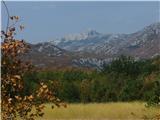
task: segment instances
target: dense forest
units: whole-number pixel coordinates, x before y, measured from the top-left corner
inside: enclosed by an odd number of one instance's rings
[[[81,102],[85,103],[92,102],[108,102],[115,101],[113,102],[120,101],[133,101],[137,100],[142,101],[146,101],[150,104],[158,104],[160,95],[160,81],[160,56],[155,57],[151,59],[145,60],[135,60],[134,58],[127,56],[121,56],[114,60],[109,64],[104,64],[103,69],[99,71],[95,70],[88,70],[72,68],[68,69],[58,70],[52,70],[54,71],[48,70],[39,71],[37,72],[27,73],[24,77],[26,83],[25,92],[24,94],[29,94],[34,91],[39,82],[44,82],[51,86],[53,92],[57,96],[62,100],[69,102],[75,102],[73,103]]]

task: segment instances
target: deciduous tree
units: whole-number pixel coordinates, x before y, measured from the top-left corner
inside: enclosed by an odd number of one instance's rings
[[[54,106],[55,105],[59,107],[60,105],[64,105],[49,89],[47,85],[44,83],[39,83],[39,86],[35,92],[28,95],[24,95],[24,89],[25,83],[23,79],[23,77],[26,72],[30,72],[32,69],[32,65],[28,62],[23,61],[22,59],[22,55],[24,55],[29,49],[29,47],[27,43],[23,40],[19,40],[15,39],[16,30],[15,25],[19,19],[19,17],[17,16],[11,16],[10,19],[13,23],[12,25],[8,26],[6,31],[2,31],[1,34],[2,41],[1,46],[1,105],[2,119],[5,120],[13,120],[17,118],[17,116],[24,120],[34,120],[36,116],[37,117],[39,116],[43,116],[44,113],[43,110],[45,106],[45,102],[52,102]],[[20,30],[24,29],[24,28],[21,24],[20,26]]]

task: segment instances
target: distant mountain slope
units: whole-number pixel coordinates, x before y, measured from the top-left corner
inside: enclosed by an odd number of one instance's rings
[[[154,56],[160,54],[160,23],[156,23],[146,27],[140,31],[139,31],[135,33],[131,34],[125,46],[125,47],[122,48],[120,53],[126,54],[137,57],[142,58],[149,58]]]
[[[31,50],[32,54],[37,54],[38,53],[46,55],[44,56],[50,56],[48,57],[53,56],[51,57],[57,56],[61,56],[66,54],[66,51],[62,49],[57,46],[56,46],[53,44],[47,43],[49,42],[45,42],[43,43],[39,43],[34,45],[33,43],[31,46]]]
[[[146,58],[150,58],[160,54],[160,23],[155,23],[148,26],[141,30],[131,34],[101,34],[94,30],[90,30],[86,32],[74,35],[69,35],[62,38],[58,39],[48,42],[40,43],[33,45],[31,45],[31,50],[29,54],[28,55],[28,59],[31,59],[36,66],[47,67],[52,67],[59,66],[57,67],[70,66],[80,66],[91,67],[100,68],[103,64],[105,62],[109,62],[114,58],[122,54],[124,55],[128,55],[138,58],[136,59]]]
[[[73,60],[70,59],[72,55],[71,53],[66,51],[67,50],[64,50],[54,45],[49,43],[50,42],[43,42],[45,43],[31,44],[30,45],[31,48],[30,51],[23,57],[27,60],[31,60],[32,63],[38,67],[43,68],[48,68],[61,67],[71,65],[71,61]]]
[[[159,46],[158,47],[158,42],[160,39],[160,23],[156,23],[149,26],[148,26],[141,30],[135,33],[131,34],[102,34],[92,30],[85,33],[82,33],[76,37],[76,36],[69,38],[71,37],[64,37],[58,41],[60,42],[56,44],[56,45],[64,49],[71,51],[81,52],[95,54],[105,56],[110,56],[117,55],[125,53],[126,54],[130,54],[139,57],[145,57],[154,56],[152,55],[157,54],[158,50]],[[143,51],[146,51],[147,53],[147,55],[144,53],[143,55]],[[155,51],[153,52],[147,52],[149,50],[150,51]],[[135,53],[139,51],[140,52],[139,54]],[[150,50],[148,49],[152,49],[152,50]],[[75,37],[75,41],[74,39]],[[154,45],[154,49],[153,47]]]

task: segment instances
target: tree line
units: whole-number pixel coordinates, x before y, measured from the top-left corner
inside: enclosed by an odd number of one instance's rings
[[[91,70],[75,69],[77,68],[60,70],[48,71],[43,71],[28,73],[25,74],[24,79],[26,81],[25,94],[29,94],[35,90],[37,83],[42,82],[46,83],[51,87],[53,92],[57,96],[62,100],[73,103],[81,102],[85,103],[92,102],[105,102],[128,101],[136,101],[134,100],[146,101],[150,104],[158,104],[160,101],[159,96],[160,98],[160,56],[151,59],[139,60],[135,60],[134,58],[127,56],[120,56],[109,64],[104,64],[102,71]]]

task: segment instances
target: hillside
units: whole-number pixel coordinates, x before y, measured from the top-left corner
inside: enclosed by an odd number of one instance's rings
[[[58,67],[71,66],[101,68],[104,62],[107,63],[111,61],[114,58],[123,54],[123,55],[127,55],[135,57],[137,59],[142,59],[151,58],[157,55],[160,55],[160,23],[154,23],[134,33],[128,34],[103,34],[98,32],[94,30],[90,30],[86,32],[78,34],[73,35],[69,35],[52,41],[31,45],[31,50],[29,53],[27,58],[31,59],[35,65],[42,67]]]

